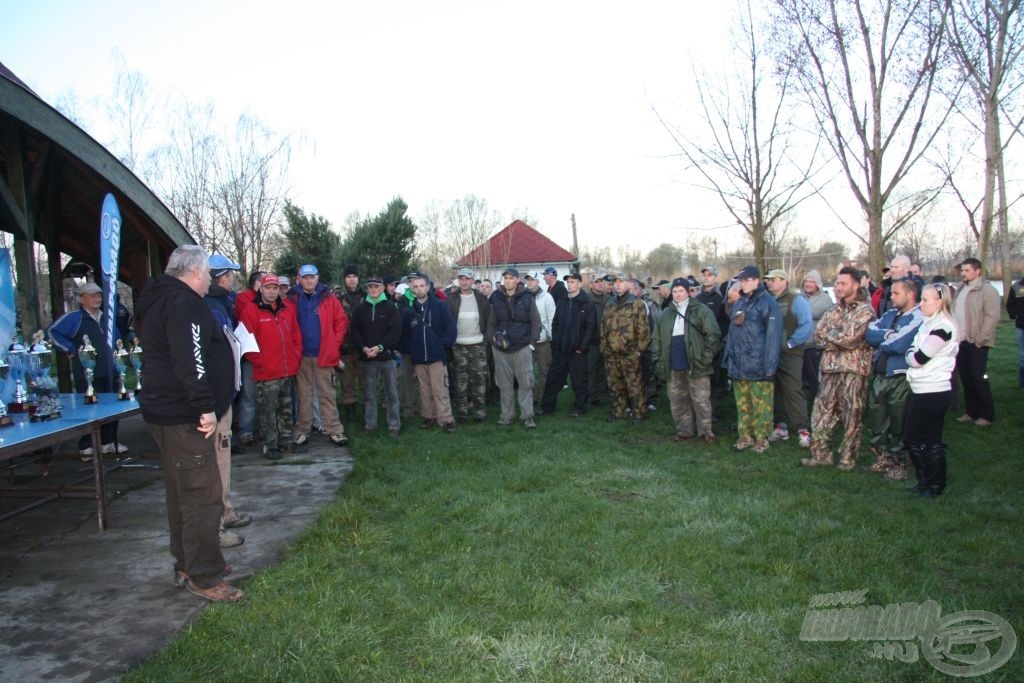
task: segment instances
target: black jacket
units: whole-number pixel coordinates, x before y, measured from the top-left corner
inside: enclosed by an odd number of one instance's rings
[[[581,290],[575,298],[567,296],[556,303],[556,310],[552,325],[552,348],[565,353],[579,352],[586,355],[590,346],[596,339],[596,307],[588,294]]]
[[[219,419],[228,410],[234,391],[234,374],[235,358],[228,339],[201,297],[180,279],[167,275],[160,275],[143,290],[137,304],[137,316],[142,323],[143,368],[142,389],[139,400],[143,416],[147,422],[166,425],[197,423],[200,415],[213,411]]]
[[[402,333],[402,315],[394,301],[387,298],[373,305],[368,298],[354,308],[350,321],[349,336],[362,361],[367,362],[391,360],[397,357],[397,351]],[[383,346],[383,350],[374,358],[367,358],[362,352],[363,347]]]

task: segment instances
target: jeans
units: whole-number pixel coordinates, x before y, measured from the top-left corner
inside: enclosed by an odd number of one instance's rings
[[[251,362],[243,360],[241,364],[241,390],[238,396],[238,428],[240,435],[251,437],[254,433],[256,397],[256,387],[253,378],[253,367]]]
[[[364,406],[364,427],[368,430],[376,429],[378,419],[378,379],[382,383],[386,402],[386,417],[388,430],[397,430],[401,428],[400,407],[397,380],[397,366],[394,359],[377,361],[362,361],[361,366]]]

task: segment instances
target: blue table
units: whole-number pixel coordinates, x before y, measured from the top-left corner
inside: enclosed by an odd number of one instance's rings
[[[0,428],[0,461],[8,460],[44,448],[87,435],[91,436],[94,456],[92,460],[94,484],[93,494],[97,502],[97,519],[100,530],[107,530],[107,493],[100,435],[100,428],[105,424],[132,416],[141,412],[136,398],[120,401],[116,393],[100,393],[96,404],[85,404],[83,394],[62,394],[62,417],[49,421],[31,422],[28,413],[11,413],[16,423],[11,426]]]

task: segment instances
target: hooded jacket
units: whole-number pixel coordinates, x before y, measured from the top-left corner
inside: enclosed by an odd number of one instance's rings
[[[759,381],[774,380],[781,351],[783,331],[781,311],[774,297],[767,290],[764,284],[760,284],[749,296],[742,294],[731,309],[730,327],[727,335],[723,366],[727,368],[729,377],[734,380]]]
[[[432,294],[428,294],[426,300],[422,303],[414,299],[410,306],[402,310],[402,335],[400,346],[401,352],[410,354],[415,364],[428,364],[447,360],[448,349],[454,344],[457,332],[455,321],[447,304]]]
[[[299,309],[305,305],[316,311],[314,315],[302,316],[304,322],[299,323],[300,333],[303,339],[303,355],[305,355],[309,337],[316,336],[318,341],[317,362],[318,367],[336,367],[340,361],[341,349],[349,330],[350,320],[338,298],[323,283],[319,283],[311,295],[304,294],[300,285],[296,285],[287,292],[287,298],[295,306],[297,323],[299,319]]]
[[[818,271],[811,269],[806,275],[804,279],[810,279],[814,281],[818,289],[817,293],[809,296],[802,292],[802,294],[807,300],[811,309],[811,316],[815,325],[826,312],[832,308],[834,304],[829,294],[825,291],[822,279]],[[809,345],[813,345],[814,342],[812,333]]]
[[[139,401],[145,422],[164,425],[197,424],[200,415],[214,411],[218,419],[227,411],[234,393],[234,373],[235,359],[229,341],[202,298],[185,283],[177,278],[164,274],[154,279],[142,292],[138,301],[136,315],[140,322],[143,357],[144,379]]]
[[[257,296],[254,304],[243,311],[240,322],[255,336],[260,351],[248,353],[245,357],[253,364],[253,379],[259,381],[265,381],[289,377],[296,375],[301,357],[301,335],[296,318],[294,305],[285,299],[279,299],[276,309],[263,301],[262,296]]]

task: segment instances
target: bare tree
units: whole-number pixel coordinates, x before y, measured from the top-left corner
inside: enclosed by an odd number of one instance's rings
[[[791,75],[785,66],[777,69],[765,52],[757,26],[764,22],[755,13],[752,0],[745,0],[737,24],[739,28],[734,38],[737,53],[742,55],[741,69],[724,77],[722,84],[715,84],[707,72],[694,74],[701,116],[705,125],[698,135],[692,135],[658,115],[660,122],[672,136],[688,166],[703,179],[699,186],[716,194],[737,224],[748,233],[759,265],[765,266],[766,241],[778,221],[814,192],[809,183],[813,173],[816,151],[806,155],[797,149],[792,113],[788,108]]]
[[[1004,157],[1007,145],[1020,129],[1024,116],[1019,107],[1021,87],[1024,83],[1022,56],[1024,52],[1024,18],[1022,14],[1022,0],[948,0],[951,7],[948,32],[953,55],[971,93],[975,115],[965,114],[982,133],[984,144],[984,185],[980,204],[981,214],[980,225],[974,223],[975,211],[971,211],[961,193],[957,192],[962,205],[967,209],[978,244],[978,256],[984,259],[988,257],[994,219],[998,215],[1000,243],[1009,245],[1008,211]],[[1004,291],[1008,291],[1011,280],[1010,255],[1005,248],[1000,250]],[[1009,134],[1003,141],[1003,118],[1009,119]],[[976,117],[982,118],[979,126]]]
[[[430,203],[422,217],[417,220],[417,257],[422,268],[437,281],[447,281],[456,262],[484,243],[503,224],[501,215],[490,207],[485,199],[468,195],[442,206],[437,202]],[[485,252],[483,262],[474,265],[484,267],[491,265]]]
[[[112,138],[108,146],[128,169],[136,172],[143,155],[145,135],[153,125],[154,103],[147,79],[138,71],[129,70],[123,56],[117,53],[121,68],[116,77],[112,97],[104,101],[104,107]]]
[[[869,227],[866,240],[861,230],[844,223],[867,247],[871,271],[880,273],[886,243],[939,193],[941,181],[918,192],[904,191],[902,204],[893,206],[894,193],[925,153],[950,114],[953,104],[935,107],[936,75],[942,58],[947,10],[945,0],[775,0],[779,12],[775,25],[780,62],[792,69],[800,90],[840,167]],[[893,214],[886,229],[883,222],[887,211]]]

